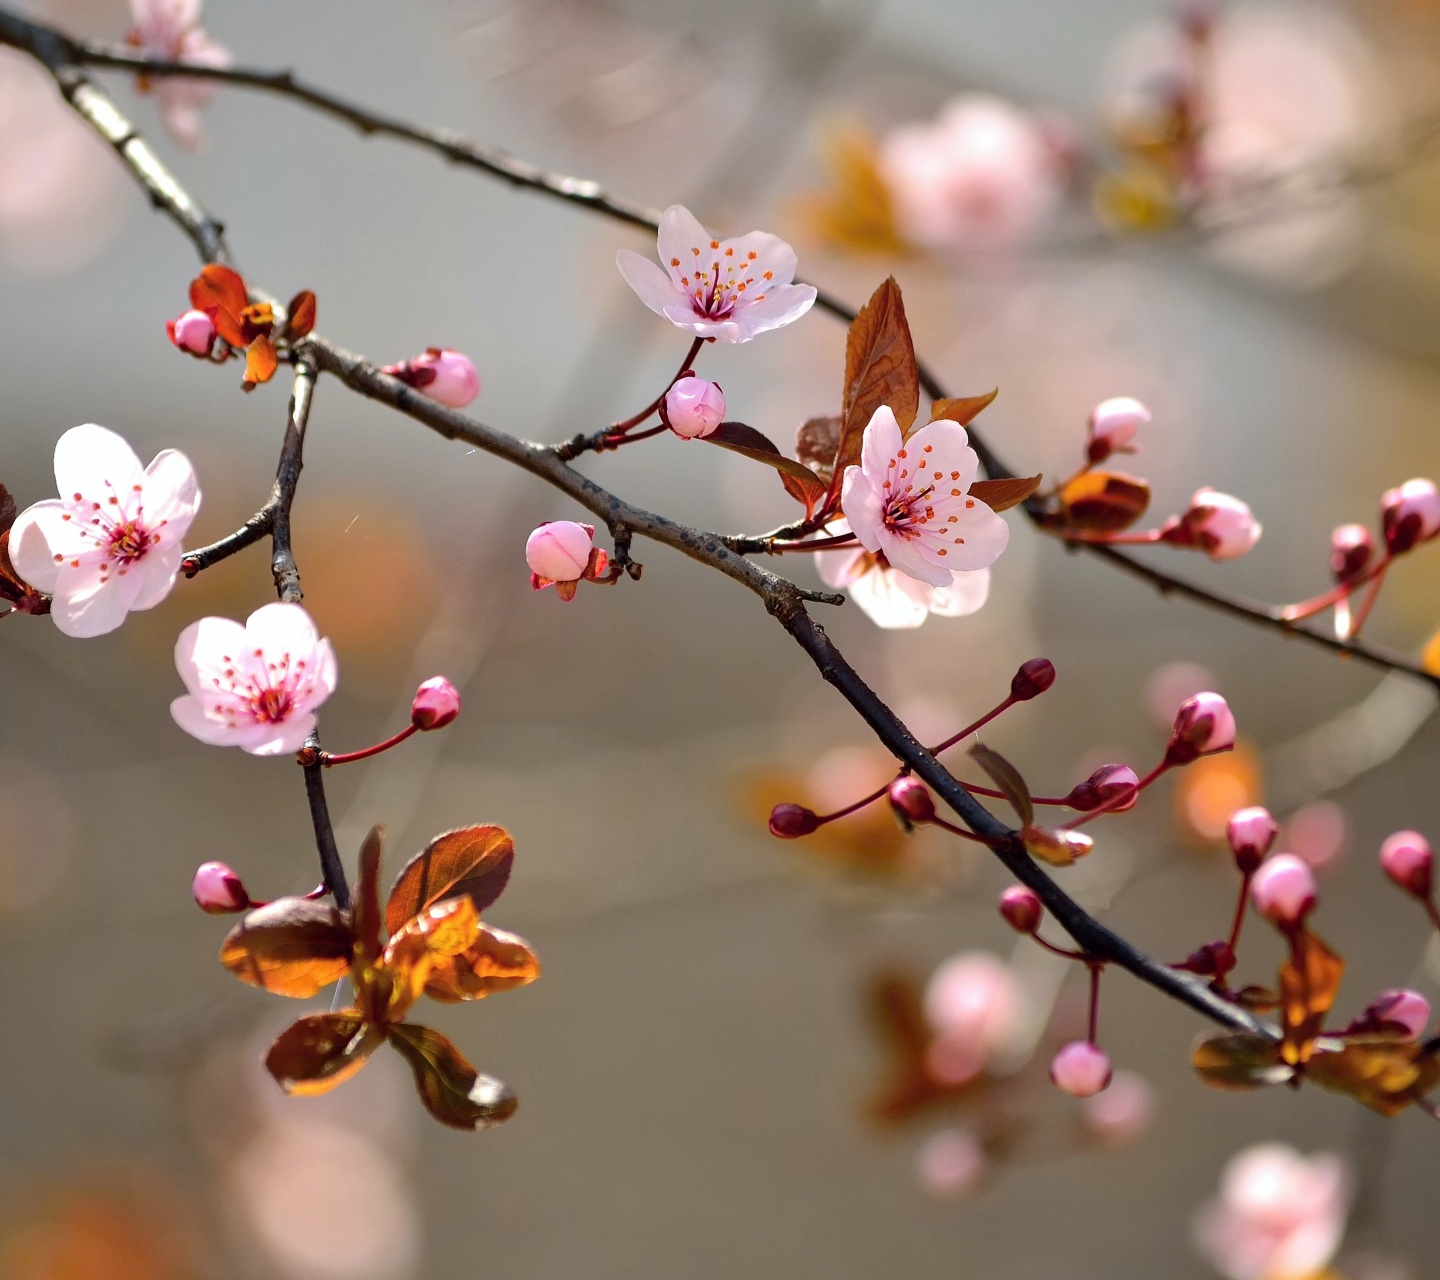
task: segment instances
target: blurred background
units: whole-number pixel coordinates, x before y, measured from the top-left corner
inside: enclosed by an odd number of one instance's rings
[[[1213,1094],[1187,1066],[1198,1019],[1117,973],[1105,979],[1101,1031],[1133,1105],[1107,1117],[1047,1089],[1044,1044],[1082,1012],[1080,980],[1011,935],[992,905],[1006,879],[989,860],[869,818],[787,845],[764,834],[775,799],[835,805],[886,776],[858,721],[747,594],[668,551],[637,542],[645,579],[564,603],[528,587],[522,543],[536,521],[580,514],[540,484],[323,382],[317,392],[294,526],[307,604],[338,651],[342,685],[322,716],[327,746],[350,750],[398,729],[418,679],[443,672],[463,690],[456,724],[329,779],[346,857],[375,820],[390,825],[389,867],[455,824],[502,822],[519,849],[510,889],[486,917],[534,944],[545,975],[530,989],[427,1017],[522,1098],[513,1121],[475,1137],[430,1123],[390,1054],[324,1100],[286,1100],[259,1069],[264,1046],[296,1008],[236,984],[213,959],[225,928],[189,899],[197,862],[228,861],[259,897],[309,890],[316,876],[308,818],[294,764],[198,746],[171,723],[173,637],[203,613],[243,617],[273,595],[262,549],[217,566],[108,637],[77,642],[26,616],[0,624],[0,1080],[0,1274],[18,1279],[632,1277],[1211,1277],[1227,1265],[1192,1243],[1192,1221],[1234,1153],[1262,1141],[1339,1154],[1355,1195],[1333,1272],[1353,1280],[1440,1276],[1440,1131],[1417,1111],[1386,1122],[1321,1091]],[[205,28],[243,64],[284,67],[374,108],[464,132],[735,233],[762,226],[793,240],[805,275],[856,305],[894,271],[921,351],[956,392],[1001,391],[979,424],[1016,469],[1064,476],[1080,462],[1086,414],[1103,397],[1133,394],[1155,410],[1138,459],[1161,517],[1206,483],[1247,499],[1267,527],[1256,552],[1229,566],[1157,550],[1177,571],[1279,602],[1324,590],[1330,528],[1373,519],[1382,489],[1440,469],[1440,146],[1440,8],[1424,0],[1242,4],[1181,20],[1162,0],[426,0],[210,1]],[[1150,766],[1181,698],[1215,686],[1238,713],[1241,748],[1098,827],[1098,850],[1062,880],[1140,946],[1173,961],[1225,929],[1236,886],[1220,834],[1230,809],[1263,799],[1323,877],[1319,930],[1347,956],[1346,1017],[1386,986],[1440,993],[1440,950],[1373,861],[1380,839],[1401,826],[1440,834],[1434,693],[1150,592],[1010,518],[1014,534],[982,613],[885,633],[850,604],[822,619],[847,655],[923,736],[942,736],[994,705],[1024,658],[1050,656],[1060,680],[986,735],[1043,793],[1061,793],[1107,759]],[[252,93],[225,91],[205,110],[200,150],[181,149],[124,76],[105,82],[227,232],[246,277],[278,295],[314,288],[325,335],[381,363],[447,344],[471,355],[484,385],[471,413],[512,433],[552,441],[630,414],[665,384],[687,341],[640,305],[612,266],[618,247],[652,251],[650,238]],[[122,432],[144,458],[176,445],[196,462],[206,499],[191,542],[228,533],[268,495],[284,422],[286,377],[245,397],[234,373],[177,357],[162,323],[183,309],[194,255],[21,57],[0,49],[0,476],[22,505],[53,495],[50,452],[63,429],[92,420]],[[949,956],[990,952],[1014,1018],[976,1100],[876,1118],[895,1052],[894,1015]],[[581,465],[632,501],[711,529],[761,531],[793,511],[770,470],[670,436]],[[756,343],[702,354],[737,416],[787,445],[800,421],[838,408],[845,329],[815,314]],[[1417,655],[1440,622],[1433,548],[1397,567],[1366,634]],[[80,33],[120,39],[130,20],[119,0],[20,5]],[[935,130],[960,148],[953,207],[908,166]],[[1280,947],[1258,927],[1242,953],[1247,980],[1269,980]]]

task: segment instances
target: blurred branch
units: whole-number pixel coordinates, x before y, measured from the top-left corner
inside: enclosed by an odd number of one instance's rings
[[[427,398],[375,366],[313,334],[297,345],[297,383],[287,427],[287,447],[277,488],[285,481],[293,497],[313,369],[330,374],[357,392],[395,408],[448,439],[462,441],[525,470],[572,497],[606,523],[618,540],[640,533],[730,577],[756,594],[813,661],[819,673],[841,693],[889,750],[935,790],[972,830],[986,839],[1007,868],[1034,892],[1085,952],[1126,969],[1147,984],[1222,1025],[1274,1035],[1245,1010],[1212,992],[1200,979],[1164,966],[1097,922],[1030,857],[1017,832],[997,819],[924,747],[858,674],[805,609],[807,599],[839,603],[844,597],[806,590],[733,552],[719,535],[691,528],[631,505],[571,468],[553,448],[513,437]],[[68,55],[84,56],[84,48],[45,28],[0,11],[0,40],[36,54],[58,80],[82,92],[65,96],[97,130],[112,128],[128,142],[116,149],[143,186],[174,192],[156,205],[192,237],[208,261],[221,250],[218,235],[207,243],[192,230],[220,225],[205,215],[155,159],[114,105],[65,60]],[[326,884],[342,908],[350,900],[326,804],[318,739],[311,737],[300,756]]]

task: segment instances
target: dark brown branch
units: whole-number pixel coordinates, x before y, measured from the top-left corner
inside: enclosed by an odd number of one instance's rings
[[[324,755],[316,735],[310,736],[301,755],[305,785],[324,882],[337,906],[343,910],[351,904],[349,888],[333,831],[324,785]]]

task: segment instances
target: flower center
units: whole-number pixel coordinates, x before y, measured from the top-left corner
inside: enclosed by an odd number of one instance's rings
[[[928,486],[917,494],[908,483],[903,491],[890,495],[882,514],[882,522],[892,533],[905,538],[918,537],[923,526],[934,518],[935,510],[928,500],[934,486]]]
[[[108,550],[111,558],[127,566],[143,556],[151,542],[158,539],[148,533],[137,521],[131,520],[110,530]]]
[[[274,723],[283,722],[293,711],[293,698],[290,690],[282,686],[262,688],[252,698],[252,708],[257,720]]]
[[[711,262],[708,270],[702,270],[702,249],[693,246],[691,252],[695,259],[693,274],[682,275],[680,282],[698,315],[707,320],[723,320],[729,317],[738,305],[763,301],[766,293],[746,293],[756,282],[757,252],[752,250],[742,256],[737,255],[733,246],[722,248],[720,241],[711,241],[709,247],[712,254],[718,255]],[[759,272],[760,289],[764,290],[773,279],[773,270]],[[684,271],[680,258],[671,258],[670,265],[676,271]]]

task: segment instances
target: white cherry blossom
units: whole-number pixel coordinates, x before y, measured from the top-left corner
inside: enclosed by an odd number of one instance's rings
[[[176,667],[189,692],[171,702],[171,713],[178,725],[200,741],[217,746],[237,746],[253,755],[279,755],[298,751],[317,723],[315,712],[337,685],[336,659],[329,641],[321,638],[307,612],[297,603],[271,603],[252,613],[244,625],[222,617],[206,617],[184,629],[175,647]]]
[[[936,586],[918,580],[894,568],[882,555],[849,546],[815,553],[817,571],[827,585],[847,591],[856,604],[878,626],[884,629],[912,629],[921,626],[931,614],[947,617],[965,616],[980,610],[987,600],[991,577],[988,569],[952,573],[949,586]],[[843,520],[827,527],[826,534],[840,534],[850,529]]]
[[[55,446],[55,472],[60,498],[36,503],[18,517],[11,531],[10,553],[17,572],[34,587],[53,596],[51,614],[59,630],[71,636],[91,637],[117,629],[128,612],[152,608],[167,596],[179,574],[183,539],[199,508],[201,496],[192,465],[183,453],[165,449],[145,469],[125,439],[103,426],[88,424],[66,430]]]
[[[813,286],[792,284],[798,259],[790,245],[774,235],[756,231],[734,239],[714,240],[688,210],[676,204],[665,210],[659,222],[658,251],[662,266],[630,250],[619,250],[616,261],[621,274],[646,306],[688,333],[733,343],[746,342],[758,334],[793,322],[808,311],[818,296]]]
[[[128,42],[150,57],[218,68],[231,66],[231,55],[200,27],[201,0],[130,0],[134,24],[127,36]],[[204,80],[167,76],[141,80],[142,89],[153,89],[163,122],[174,138],[187,148],[196,149],[204,142],[199,111],[215,96],[216,86]]]
[[[978,475],[978,459],[961,424],[941,419],[919,429],[906,441],[889,406],[877,408],[863,435],[861,465],[848,467],[843,481],[841,509],[864,549],[883,554],[892,567],[935,587],[952,587],[954,572],[987,569],[1008,544],[1008,525],[987,505],[967,492]]]

